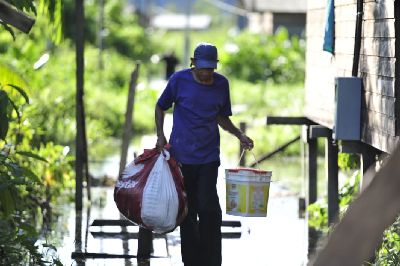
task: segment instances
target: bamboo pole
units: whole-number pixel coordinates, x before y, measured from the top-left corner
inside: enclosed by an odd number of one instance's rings
[[[140,64],[137,62],[135,68],[132,73],[131,77],[128,94],[127,107],[125,115],[125,121],[121,149],[121,153],[118,177],[121,176],[126,164],[127,158],[127,154],[132,133],[132,127],[133,113],[135,98],[135,94]]]
[[[76,20],[76,126],[77,130],[76,137],[76,155],[75,164],[76,182],[75,207],[77,211],[82,211],[82,199],[83,181],[85,158],[85,143],[84,124],[85,122],[83,96],[84,96],[84,9],[83,0],[76,0],[75,4]]]

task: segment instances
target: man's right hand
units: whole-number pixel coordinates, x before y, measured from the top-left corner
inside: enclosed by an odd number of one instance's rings
[[[160,151],[162,151],[165,146],[167,143],[165,136],[163,134],[157,137],[156,148]]]

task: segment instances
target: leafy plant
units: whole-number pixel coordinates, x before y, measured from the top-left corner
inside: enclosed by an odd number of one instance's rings
[[[339,205],[342,216],[344,214],[351,203],[357,196],[359,194],[360,180],[361,176],[360,171],[355,171],[346,181],[339,191]]]
[[[227,49],[220,57],[223,70],[226,74],[254,83],[262,81],[272,81],[276,83],[295,83],[304,81],[305,51],[304,41],[295,36],[290,38],[286,29],[282,27],[278,32],[273,35],[265,35],[246,32],[242,33],[235,37],[226,45]]]
[[[344,215],[344,214],[351,203],[359,193],[360,179],[361,176],[359,171],[355,171],[349,178],[347,178],[345,183],[340,187],[339,192],[339,200],[340,216]],[[329,231],[328,224],[328,218],[327,214],[328,212],[327,208],[328,208],[327,204],[326,199],[322,200],[308,206],[309,218],[309,226],[313,227],[318,230],[325,232]]]
[[[29,168],[21,166],[15,158],[10,153],[10,147],[6,147],[1,150],[0,161],[0,256],[0,265],[19,265],[23,264],[36,265],[45,265],[47,264],[39,250],[40,247],[35,244],[39,237],[39,233],[36,229],[36,223],[32,223],[32,218],[35,218],[35,213],[38,206],[37,198],[35,198],[35,192],[40,183],[40,178],[32,172]],[[31,157],[43,159],[31,153],[19,153]],[[61,265],[55,257],[53,261],[55,265]]]
[[[3,65],[1,69],[4,74],[0,82],[0,198],[0,265],[19,265],[23,264],[36,265],[48,265],[49,261],[45,260],[40,250],[40,246],[36,244],[40,234],[36,227],[38,226],[38,210],[40,209],[43,215],[49,212],[51,198],[45,195],[51,195],[50,189],[43,190],[43,171],[39,171],[41,165],[49,163],[46,159],[34,152],[29,143],[30,135],[22,132],[30,132],[22,126],[24,119],[22,111],[29,102],[29,98],[24,89],[12,84],[3,83],[8,76],[11,80],[22,81],[15,72]],[[69,164],[64,169],[52,163],[49,166],[59,170],[64,174],[68,172]],[[56,257],[50,257],[51,263],[57,265],[62,265]],[[50,149],[57,151],[54,147]]]
[[[345,171],[353,169],[359,169],[360,167],[360,157],[358,154],[340,153],[339,152],[338,160],[338,164],[339,168],[345,170]]]
[[[48,25],[44,30],[50,35],[55,43],[60,43],[62,36],[62,0],[4,0],[16,8],[29,14],[33,14],[35,16],[42,16],[46,21]],[[16,35],[12,27],[4,22],[0,20],[0,25],[2,25],[6,31],[7,31],[12,35],[15,40]]]
[[[387,229],[385,231],[383,235],[383,239],[380,248],[376,252],[375,257],[376,255],[375,262],[372,264],[378,266],[383,266],[400,265],[400,215],[393,224]]]
[[[328,230],[328,214],[327,203],[325,199],[318,202],[309,205],[307,209],[308,211],[309,216],[308,225],[318,230],[323,232],[327,232]]]

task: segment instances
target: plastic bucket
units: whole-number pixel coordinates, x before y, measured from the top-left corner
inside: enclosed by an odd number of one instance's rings
[[[233,169],[225,169],[226,183],[226,213],[231,215],[257,217],[265,217],[267,214],[267,207],[269,195],[269,189],[271,180],[272,172],[270,171],[259,170],[251,168],[237,168]]]

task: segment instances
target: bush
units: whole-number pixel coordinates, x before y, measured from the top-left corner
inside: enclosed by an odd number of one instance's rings
[[[382,243],[380,248],[376,252],[376,257],[374,265],[379,266],[383,266],[400,265],[400,215],[396,220],[384,233]]]
[[[0,83],[0,194],[0,265],[47,265],[44,256],[40,251],[42,247],[46,249],[45,244],[38,246],[40,219],[44,220],[51,215],[51,205],[55,200],[55,196],[59,196],[67,187],[71,188],[73,184],[71,177],[72,167],[63,147],[51,144],[35,149],[30,145],[34,130],[30,126],[29,122],[22,112],[29,101],[28,94],[18,86],[1,83],[9,76],[9,80],[23,80],[9,69],[6,77],[5,75]],[[56,257],[50,257],[51,264],[62,265]]]
[[[289,38],[288,32],[285,28],[281,28],[275,35],[265,35],[246,32],[242,33],[233,39],[226,47],[226,51],[220,55],[220,59],[224,72],[228,75],[239,79],[243,79],[253,83],[261,81],[272,81],[276,83],[296,83],[304,81],[305,57],[305,42],[296,36]]]

